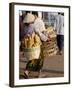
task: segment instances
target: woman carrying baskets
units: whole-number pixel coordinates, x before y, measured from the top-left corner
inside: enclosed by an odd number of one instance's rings
[[[24,72],[24,77],[27,78],[28,78],[29,70],[41,72],[40,71],[43,65],[43,54],[39,52],[42,52],[41,48],[40,50],[41,41],[47,41],[48,39],[48,37],[43,34],[42,31],[46,29],[45,28],[43,21],[38,18],[37,12],[36,12],[32,14],[30,13],[28,13],[25,17],[23,22],[24,24],[24,33],[23,31],[24,36],[24,40],[22,42],[24,50],[24,53],[26,57],[28,60],[28,62],[26,66],[26,70]]]
[[[22,34],[23,38],[21,42],[21,45],[22,49],[26,48],[28,47],[26,46],[31,47],[27,45],[31,45],[27,43],[27,41],[28,39],[26,38],[30,38],[30,35],[31,37],[34,31],[33,23],[34,23],[35,18],[32,14],[28,13],[27,14],[24,19],[23,21],[24,25],[23,31]],[[24,73],[24,77],[27,78],[28,78],[28,64],[30,63],[29,59],[26,66],[26,69]]]
[[[38,69],[38,67],[37,67],[39,63],[38,58],[39,60],[40,52],[40,48],[41,42],[40,38],[36,33],[35,35],[34,25],[35,24],[33,24],[35,19],[34,15],[33,15],[30,13],[28,13],[25,17],[23,22],[24,24],[24,29],[23,34],[24,38],[23,38],[21,43],[23,44],[21,44],[24,52],[24,54],[28,61],[26,66],[26,70],[24,72],[24,78],[28,78],[28,74],[30,70],[35,71],[39,70]]]

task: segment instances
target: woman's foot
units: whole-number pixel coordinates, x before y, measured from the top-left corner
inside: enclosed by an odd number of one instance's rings
[[[25,71],[24,74],[24,78],[27,79],[29,78],[28,73],[28,71]]]

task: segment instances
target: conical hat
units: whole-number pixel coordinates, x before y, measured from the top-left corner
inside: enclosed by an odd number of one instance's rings
[[[27,13],[27,14],[24,19],[23,22],[23,23],[27,23],[34,22],[35,18],[34,15],[30,14],[32,13]]]

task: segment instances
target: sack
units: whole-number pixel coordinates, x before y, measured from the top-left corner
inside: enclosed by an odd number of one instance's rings
[[[42,41],[47,41],[48,39],[49,38],[42,33],[40,33],[40,37]]]

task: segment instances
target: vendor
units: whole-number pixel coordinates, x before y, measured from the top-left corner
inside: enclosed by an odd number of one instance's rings
[[[48,37],[43,33],[45,30],[44,22],[38,17],[38,13],[37,12],[33,12],[33,14],[28,13],[25,17],[23,22],[25,26],[24,27],[24,33],[23,31],[24,38],[30,35],[34,32],[40,36],[41,41],[47,41],[48,39]],[[40,72],[42,68],[44,59],[43,57],[42,50],[41,51],[41,57],[38,59],[30,60],[27,62],[26,69],[24,72],[25,79],[26,78],[30,78],[28,76],[30,67],[29,67],[31,63],[32,65],[32,62],[34,62],[32,66],[33,66],[32,69],[36,71],[39,71]]]
[[[31,36],[34,31],[34,29],[33,24],[35,19],[34,15],[30,14],[32,13],[27,13],[27,14],[24,19],[23,21],[24,25],[23,32],[22,31],[23,39],[26,37]],[[28,63],[32,62],[30,61],[28,61],[26,66],[26,70],[24,72],[24,76],[27,80],[28,76],[28,72],[29,74],[28,67]]]

